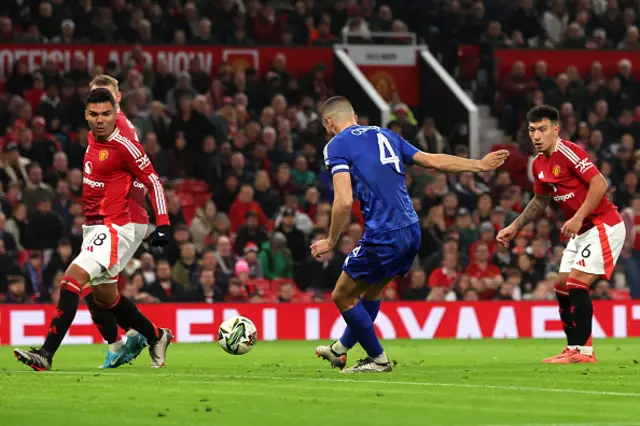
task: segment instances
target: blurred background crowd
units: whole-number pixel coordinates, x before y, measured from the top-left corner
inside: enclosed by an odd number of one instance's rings
[[[238,69],[223,61],[210,77],[197,57],[190,62],[188,72],[170,73],[165,62],[146,63],[141,52],[146,44],[331,46],[344,36],[375,42],[372,31],[412,31],[435,52],[449,71],[461,78],[458,54],[461,45],[475,44],[479,64],[467,79],[476,101],[490,104],[505,136],[501,144],[519,153],[503,170],[485,174],[441,174],[408,166],[407,185],[422,222],[423,244],[411,273],[392,282],[384,296],[386,300],[551,300],[565,241],[558,233],[565,218],[551,207],[542,219],[525,227],[510,248],[497,246],[495,233],[519,215],[531,195],[531,178],[524,173],[533,153],[523,120],[528,108],[545,102],[557,106],[562,116],[562,137],[584,147],[610,183],[610,195],[626,220],[628,238],[613,280],[595,282],[592,296],[599,299],[640,297],[640,213],[639,177],[640,91],[630,60],[620,60],[617,74],[606,79],[599,61],[583,76],[574,67],[552,76],[543,60],[527,71],[523,62],[516,62],[507,78],[497,79],[491,50],[497,47],[541,47],[551,49],[613,49],[638,50],[638,1],[594,0],[443,0],[399,1],[307,0],[262,2],[258,0],[183,1],[179,0],[4,0],[0,6],[0,39],[4,43],[138,43],[128,63],[88,67],[87,58],[77,52],[68,71],[61,71],[50,58],[32,73],[24,60],[15,62],[0,90],[0,298],[9,303],[56,302],[62,273],[79,250],[82,238],[82,161],[88,138],[83,106],[91,77],[104,72],[119,79],[123,111],[136,127],[140,141],[165,184],[174,239],[165,249],[153,249],[144,244],[121,276],[122,293],[138,302],[328,302],[345,256],[355,248],[363,232],[363,220],[357,202],[353,209],[353,219],[333,254],[321,259],[310,258],[309,244],[327,235],[333,194],[330,174],[324,169],[322,150],[327,141],[316,108],[333,93],[333,83],[321,62],[304,73],[291,73],[285,54],[277,54],[269,70]],[[422,150],[468,156],[468,146],[450,146],[430,117],[417,117],[396,98],[390,127]]]

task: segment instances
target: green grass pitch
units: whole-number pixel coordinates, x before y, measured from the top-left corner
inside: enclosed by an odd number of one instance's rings
[[[314,357],[315,342],[259,342],[252,352],[244,356],[232,356],[223,352],[217,344],[175,344],[170,347],[166,368],[152,371],[146,351],[133,365],[113,370],[98,370],[106,346],[65,346],[57,353],[53,372],[35,373],[14,360],[10,347],[0,347],[0,425],[137,425],[232,425],[377,426],[388,425],[579,426],[640,425],[640,339],[595,341],[600,363],[595,365],[544,365],[540,360],[559,351],[563,342],[532,340],[445,340],[423,341],[398,340],[383,342],[387,352],[396,364],[393,373],[386,374],[349,375],[330,369],[328,364]],[[350,354],[349,365],[353,364],[362,353],[359,348]]]

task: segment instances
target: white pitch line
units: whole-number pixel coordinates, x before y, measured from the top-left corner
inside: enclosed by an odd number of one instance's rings
[[[293,377],[282,377],[251,375],[216,375],[169,373],[144,374],[140,373],[110,372],[103,370],[76,372],[78,371],[52,371],[40,373],[22,370],[13,370],[7,372],[14,373],[45,374],[54,375],[71,375],[102,374],[110,376],[151,377],[156,376],[173,377],[178,375],[182,378],[203,378],[215,380],[216,378],[223,379],[238,379],[286,381],[326,382],[333,383],[358,383],[388,385],[462,388],[504,390],[507,391],[528,392],[562,393],[588,395],[631,397],[637,398],[640,397],[640,393],[606,391],[548,388],[493,385],[450,383],[394,381],[341,379],[325,378]]]

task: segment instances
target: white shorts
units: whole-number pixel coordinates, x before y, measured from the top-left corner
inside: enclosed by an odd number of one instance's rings
[[[121,270],[125,268],[140,246],[147,234],[148,224],[143,224],[133,223],[134,231],[134,240],[132,244],[121,259]],[[92,280],[91,285],[97,285],[109,283],[117,283],[117,276],[113,277],[107,274],[103,274]]]
[[[118,275],[124,267],[137,248],[135,244],[135,226],[131,223],[122,226],[116,225],[93,225],[89,226],[83,225],[83,241],[80,254],[71,263],[78,265],[89,274],[92,285],[107,283],[115,283]]]
[[[601,276],[610,279],[617,261],[620,255],[626,236],[626,231],[624,221],[612,226],[599,222],[595,226],[584,233],[571,239],[567,245],[562,258],[559,273],[568,273],[573,269],[587,273]]]

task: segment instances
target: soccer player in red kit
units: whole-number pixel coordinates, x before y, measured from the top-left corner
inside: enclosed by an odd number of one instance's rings
[[[119,337],[118,326],[115,318],[112,313],[99,306],[95,301],[91,293],[92,284],[86,284],[83,289],[82,294],[89,309],[93,320],[109,348],[101,368],[115,368],[130,362],[137,357],[147,345],[146,338],[133,329],[128,330],[126,343]],[[136,252],[146,236],[148,231],[149,217],[144,207],[145,201],[145,186],[136,179],[130,189],[128,201],[129,212],[134,229],[134,241],[122,261],[125,266]],[[89,85],[89,89],[103,88],[109,90],[116,101],[116,127],[122,136],[129,140],[139,142],[135,128],[119,107],[122,95],[119,90],[119,85],[116,79],[108,75],[103,74],[95,77]],[[112,278],[108,277],[99,278],[94,281],[94,285],[110,282],[118,282],[118,276]]]
[[[147,319],[129,299],[119,297],[116,283],[110,282],[126,266],[123,262],[135,238],[128,206],[128,198],[131,186],[137,177],[149,189],[156,216],[156,229],[150,236],[152,245],[167,245],[169,228],[166,200],[160,180],[139,143],[123,137],[116,126],[116,101],[107,89],[99,88],[89,93],[85,115],[91,129],[87,151],[84,160],[83,196],[85,223],[83,227],[83,241],[81,253],[75,258],[63,276],[59,303],[44,344],[41,348],[27,351],[16,349],[14,353],[18,360],[36,370],[50,370],[54,353],[58,348],[75,316],[81,291],[85,284],[91,282],[93,286],[93,296],[97,304],[112,312],[122,329],[132,328],[148,339],[153,368],[164,366],[167,350],[172,338],[171,330],[158,328]],[[96,285],[99,280],[104,283]]]
[[[561,230],[562,235],[570,237],[561,262],[558,281],[555,286],[560,315],[567,338],[568,345],[560,355],[542,360],[547,363],[597,363],[591,340],[593,308],[589,293],[591,284],[600,277],[610,278],[625,241],[626,231],[623,221],[615,206],[606,196],[608,184],[582,148],[573,143],[559,138],[559,113],[555,108],[544,105],[531,109],[527,115],[529,135],[538,154],[532,163],[534,182],[534,197],[523,212],[512,224],[500,231],[497,241],[506,246],[517,234],[522,227],[542,216],[551,199],[558,203],[567,218]]]

